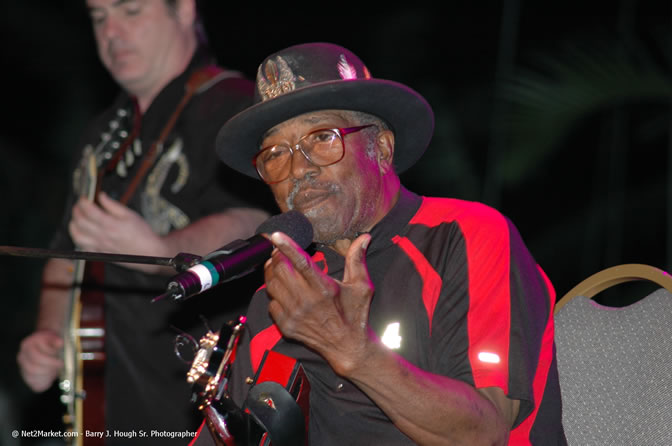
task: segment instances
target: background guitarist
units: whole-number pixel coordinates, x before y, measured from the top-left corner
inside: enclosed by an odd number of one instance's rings
[[[54,248],[171,257],[182,251],[202,255],[234,239],[246,239],[268,215],[260,206],[267,192],[215,160],[214,137],[224,121],[251,103],[252,83],[231,72],[217,69],[200,33],[195,0],[87,0],[100,59],[122,89],[116,101],[84,131],[84,156],[96,160],[94,179],[81,164],[72,172],[76,184],[94,181],[100,191],[93,202],[82,197],[77,185],[72,190],[62,224],[53,241]],[[104,281],[98,291],[104,291],[105,359],[105,427],[127,432],[152,429],[167,431],[195,430],[197,420],[188,418],[193,411],[183,373],[189,368],[178,361],[173,352],[174,328],[206,331],[197,316],[204,313],[215,328],[214,312],[223,320],[242,312],[245,297],[252,293],[228,287],[231,299],[193,299],[188,306],[150,304],[149,300],[164,290],[167,275],[175,272],[154,266],[108,264],[104,266]],[[53,258],[46,263],[36,331],[23,340],[17,359],[25,382],[38,393],[51,387],[61,371],[68,298],[73,282],[73,263]],[[147,438],[117,438],[125,444],[151,444]],[[155,443],[164,444],[170,439],[157,437]],[[235,281],[235,287],[244,287],[246,282]],[[197,308],[207,301],[209,310]],[[107,444],[115,444],[115,438],[108,438]],[[88,289],[82,288],[82,301]]]

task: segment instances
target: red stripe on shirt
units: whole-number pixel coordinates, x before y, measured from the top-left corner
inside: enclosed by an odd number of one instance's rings
[[[473,372],[474,384],[476,388],[496,386],[508,393],[508,370],[511,302],[510,301],[510,260],[509,229],[505,218],[498,212],[483,204],[453,199],[423,197],[423,203],[410,223],[435,226],[445,223],[457,222],[464,237],[468,267],[469,297],[468,327],[469,345],[468,356]],[[485,362],[478,358],[483,353],[495,354],[498,359],[497,363]]]
[[[256,372],[266,351],[272,349],[275,344],[283,337],[275,324],[273,324],[260,332],[251,339],[250,344],[250,358],[254,372]]]
[[[554,287],[541,267],[537,267],[546,285],[550,301],[550,310],[547,324],[543,335],[538,365],[533,383],[534,401],[534,410],[525,420],[510,433],[509,442],[510,445],[530,445],[530,434],[536,418],[545,390],[548,374],[552,363],[553,357],[554,328],[553,309],[555,305],[556,295]]]
[[[427,314],[429,326],[429,332],[431,336],[432,323],[434,310],[437,303],[442,285],[442,279],[425,257],[410,240],[405,237],[401,237],[397,235],[391,240],[396,244],[406,253],[413,263],[423,282],[422,291],[422,298]]]

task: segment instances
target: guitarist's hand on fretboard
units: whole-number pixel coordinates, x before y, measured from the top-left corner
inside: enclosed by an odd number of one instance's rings
[[[147,255],[161,257],[169,257],[176,254],[168,251],[163,240],[139,214],[103,193],[99,193],[97,203],[92,202],[85,198],[80,198],[74,206],[69,226],[69,230],[74,242],[83,251],[124,254]],[[160,267],[156,265],[134,264],[125,264],[125,266],[150,273],[156,273]]]
[[[63,366],[63,362],[61,358],[61,353],[63,346],[63,340],[61,336],[51,331],[45,330],[41,330],[33,333],[22,341],[17,359],[22,377],[28,386],[35,392],[42,392],[50,388],[53,383],[58,376]]]

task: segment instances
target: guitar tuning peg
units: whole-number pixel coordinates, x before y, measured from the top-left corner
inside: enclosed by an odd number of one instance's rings
[[[132,151],[126,151],[125,154],[125,161],[126,165],[130,167],[134,162],[135,158]]]
[[[110,130],[116,130],[119,126],[119,122],[115,120],[114,120],[109,123]]]
[[[117,110],[117,114],[119,117],[123,117],[127,116],[128,112],[127,110],[122,108]]]
[[[120,177],[125,178],[127,175],[127,171],[126,166],[123,162],[119,162],[116,166],[116,169],[115,169],[117,173]]]
[[[101,134],[101,139],[106,142],[107,141],[111,138],[111,134],[106,132]]]
[[[119,133],[120,137],[122,138],[126,138],[128,136],[128,132],[124,130],[121,130]]]

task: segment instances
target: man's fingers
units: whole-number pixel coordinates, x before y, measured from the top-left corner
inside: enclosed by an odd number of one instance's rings
[[[73,236],[77,235],[80,237],[87,235],[99,233],[101,222],[104,217],[104,211],[100,209],[97,205],[85,199],[80,199],[74,207],[69,227],[70,231]]]
[[[63,366],[63,362],[60,356],[60,350],[63,344],[62,339],[54,334],[44,333],[37,333],[26,339],[21,343],[21,347],[17,357],[17,361],[20,367],[22,375],[27,383],[36,391],[45,390],[57,375]]]
[[[46,341],[44,345],[48,347],[51,352],[54,352],[58,354],[63,347],[64,343],[64,340],[60,337],[55,335],[50,337],[46,340]]]
[[[352,283],[358,281],[369,281],[369,277],[365,259],[367,249],[371,238],[370,234],[362,234],[356,239],[352,243],[349,248],[345,258],[345,266],[343,282],[346,283]]]
[[[90,230],[87,231],[81,224],[75,222],[73,219],[69,224],[68,228],[71,236],[76,245],[81,249],[88,251],[96,251],[95,236],[92,236]]]
[[[24,358],[19,357],[18,362],[20,366],[20,373],[26,384],[35,392],[43,392],[49,388],[58,376],[63,366],[62,362],[56,364],[42,363],[26,363]]]
[[[296,269],[301,272],[312,270],[312,260],[295,241],[285,234],[281,232],[276,232],[271,235],[270,240],[278,250],[288,258],[294,267]]]
[[[91,201],[85,198],[80,198],[75,205],[73,211],[73,216],[77,218],[89,220],[96,220],[101,218],[104,212],[100,207]]]
[[[49,374],[58,373],[63,366],[63,361],[59,357],[55,357],[50,355],[46,355],[26,353],[20,362],[27,370],[30,369],[31,374]]]
[[[287,290],[284,284],[284,281],[296,282],[298,278],[291,262],[288,257],[275,248],[270,257],[264,265],[264,275],[265,283],[268,289],[273,290],[273,294],[279,294]]]
[[[111,218],[117,219],[126,217],[129,213],[129,209],[103,192],[98,195],[98,204],[84,198],[80,198],[73,209],[73,217],[78,220],[90,223],[88,224],[100,225],[106,222],[111,223],[115,222]]]
[[[128,208],[119,202],[113,199],[103,192],[98,195],[98,201],[101,207],[112,216],[121,217],[128,213]]]
[[[293,240],[288,236],[281,232],[274,232],[270,238],[271,242],[275,245],[277,252],[272,255],[272,258],[279,258],[279,253],[286,260],[291,268],[286,268],[288,271],[293,269],[297,273],[310,285],[323,289],[325,285],[323,279],[321,270],[317,268],[310,256]]]

